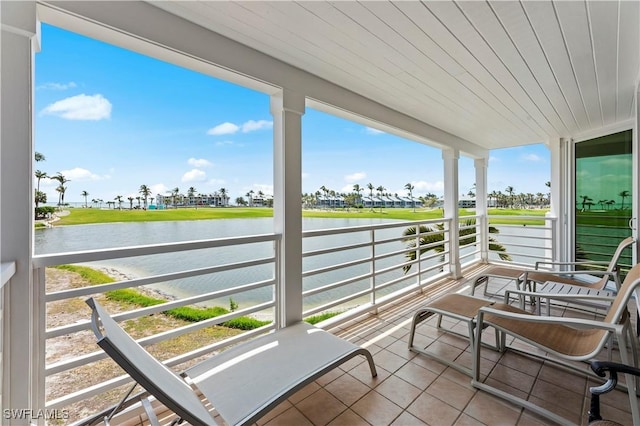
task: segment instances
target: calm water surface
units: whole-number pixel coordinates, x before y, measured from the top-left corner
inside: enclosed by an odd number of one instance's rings
[[[142,222],[65,226],[35,230],[35,254],[47,254],[197,240],[253,235],[273,232],[273,218],[260,218],[256,219],[238,219],[198,221]],[[274,243],[267,242],[235,247],[230,247],[101,261],[88,264],[90,266],[114,269],[133,278],[207,267],[245,260],[272,256]],[[209,275],[198,276],[180,280],[168,281],[153,286],[157,289],[178,297],[185,297],[272,278],[273,274],[273,265],[263,265]],[[374,219],[342,219],[304,218],[303,230],[325,229],[394,222],[394,220]],[[363,241],[368,237],[365,232],[352,235],[341,235],[319,238],[305,239],[303,250],[310,250]],[[359,270],[342,271],[310,277],[304,281],[305,288],[312,288],[342,279],[347,275],[366,273],[369,266],[362,265]],[[343,253],[304,260],[304,270],[309,270],[347,260]],[[270,289],[260,289],[233,298],[240,302],[253,302],[271,300]],[[368,253],[367,248],[350,251],[345,255],[353,259],[365,257]],[[322,303],[322,298],[310,298],[309,304]],[[393,230],[389,236],[396,236],[399,230]]]

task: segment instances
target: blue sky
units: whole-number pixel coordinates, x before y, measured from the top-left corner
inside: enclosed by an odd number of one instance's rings
[[[36,150],[45,155],[46,161],[36,164],[35,168],[54,176],[59,171],[69,179],[65,201],[82,202],[81,191],[87,191],[90,199],[113,200],[116,195],[137,197],[140,184],[151,186],[154,196],[178,187],[183,194],[192,186],[200,193],[212,193],[224,187],[233,200],[251,190],[272,194],[273,182],[272,155],[272,119],[267,95],[46,25],[42,26],[42,51],[36,55]],[[412,182],[416,196],[430,192],[441,196],[443,191],[443,168],[440,150],[388,134],[308,108],[303,118],[303,192],[315,192],[323,185],[338,192],[350,190],[354,184],[384,186],[388,192],[405,195],[404,184]],[[507,186],[513,186],[516,192],[547,193],[545,182],[549,180],[549,152],[542,144],[492,151],[489,163],[489,191],[504,191]],[[460,163],[460,193],[465,194],[474,184],[473,160],[462,156]],[[45,179],[39,184],[51,203],[57,202],[56,183]]]

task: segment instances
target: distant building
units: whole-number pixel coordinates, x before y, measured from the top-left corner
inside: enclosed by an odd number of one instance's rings
[[[458,202],[458,207],[461,208],[475,208],[476,206],[476,200],[474,199],[464,198],[466,199],[460,199]]]
[[[217,192],[212,194],[199,194],[190,197],[182,194],[172,195],[174,194],[164,194],[166,195],[157,194],[155,198],[157,205],[166,206],[171,206],[190,207],[202,206],[221,207],[228,206],[230,197]]]

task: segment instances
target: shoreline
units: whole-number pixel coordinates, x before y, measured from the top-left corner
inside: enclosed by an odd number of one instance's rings
[[[166,291],[148,287],[151,285],[140,286],[131,288],[133,290],[137,291],[146,296],[165,300],[169,302],[179,300],[179,297]],[[118,281],[126,281],[141,278],[132,274],[123,272],[113,267],[99,266],[93,265],[88,267],[103,273]],[[274,321],[274,314],[258,313],[252,313],[246,316],[262,321]],[[210,305],[213,306],[220,306],[218,305]]]
[[[126,281],[141,278],[132,274],[124,272],[113,267],[101,266],[92,265],[88,267],[103,273],[118,281]],[[147,285],[131,288],[132,289],[138,291],[142,294],[151,297],[161,299],[168,301],[173,301],[180,300],[178,296],[162,290],[151,288]],[[247,315],[247,316],[261,321],[274,321],[274,314],[255,312]],[[353,305],[345,308],[340,311],[341,312],[358,307],[360,304],[356,303]],[[313,315],[319,315],[321,313]]]

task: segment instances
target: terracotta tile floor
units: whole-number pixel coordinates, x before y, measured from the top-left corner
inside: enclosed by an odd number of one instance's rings
[[[528,425],[550,424],[548,420],[472,387],[468,376],[423,355],[410,352],[407,348],[408,336],[413,312],[430,301],[426,295],[419,295],[382,310],[376,315],[365,316],[332,329],[335,334],[367,348],[372,352],[379,376],[373,379],[363,358],[354,358],[298,392],[259,421],[259,426],[298,425]],[[600,383],[557,368],[552,363],[513,351],[502,353],[483,348],[481,370],[487,382],[511,393],[521,396],[562,416],[572,423],[585,424],[589,403],[589,386]],[[435,315],[417,328],[416,343],[467,366],[471,364],[467,339],[439,331],[435,326]],[[601,397],[601,409],[603,417],[624,424],[631,424],[628,395],[624,392],[615,391]],[[443,327],[466,333],[466,325],[444,318]],[[593,315],[554,307],[555,312],[574,317],[593,317]],[[510,342],[513,346],[535,354],[536,350],[521,342]],[[489,289],[495,291],[507,283],[492,278]],[[457,286],[457,291],[468,292],[466,277]],[[632,314],[635,319],[635,307]]]

